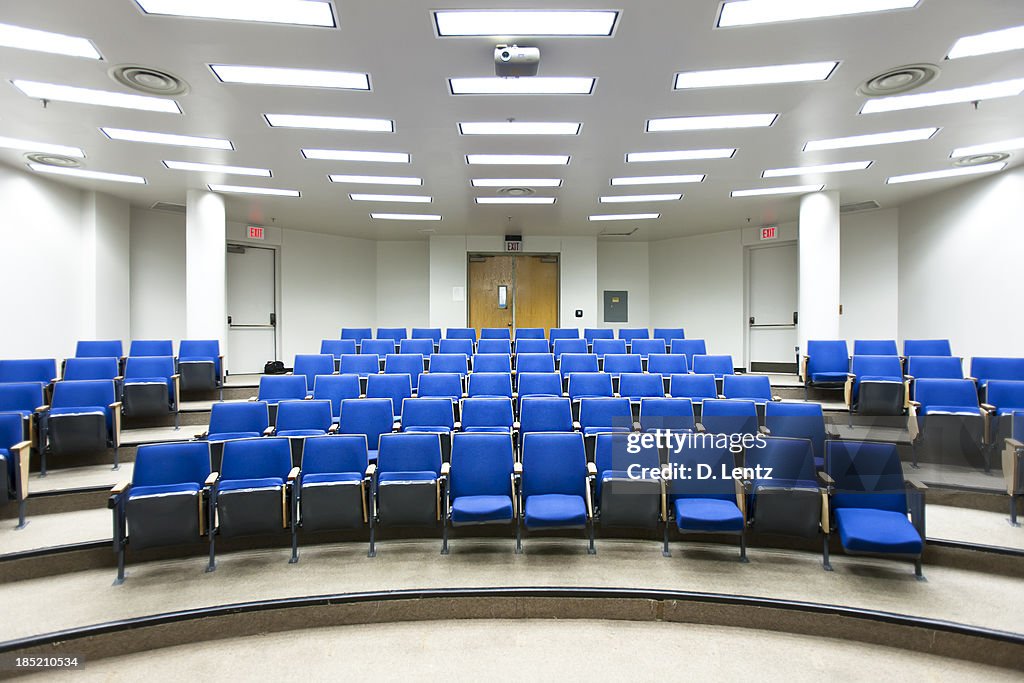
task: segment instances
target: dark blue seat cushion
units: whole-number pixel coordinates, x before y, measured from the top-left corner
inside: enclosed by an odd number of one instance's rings
[[[955,406],[933,405],[924,407],[921,412],[922,415],[959,415],[980,417],[980,413],[978,407],[966,406]]]
[[[402,430],[408,433],[420,433],[443,434],[447,434],[453,431],[449,428],[444,426],[409,426]]]
[[[256,432],[227,432],[223,433],[215,433],[207,435],[207,441],[214,442],[218,442],[237,439],[260,437],[262,433]]]
[[[77,407],[55,408],[51,408],[49,412],[49,416],[72,415],[81,415],[96,414],[107,415],[107,408],[103,406],[75,406]]]
[[[848,373],[844,372],[820,372],[811,374],[811,381],[815,383],[845,383]]]
[[[469,433],[486,433],[511,434],[511,427],[506,427],[494,426],[490,427],[482,426],[477,427],[465,427],[462,432]]]
[[[302,480],[303,486],[314,484],[325,484],[349,482],[359,482],[363,480],[364,474],[357,472],[343,472],[341,473],[329,473],[307,474],[303,475]]]
[[[633,431],[628,427],[615,427],[606,426],[602,427],[584,427],[583,432],[584,436],[590,436],[604,433],[627,434]]]
[[[398,471],[394,472],[383,472],[378,475],[378,482],[392,482],[397,481],[401,482],[414,481],[424,481],[431,482],[436,480],[439,476],[436,472],[430,471],[417,471],[401,472]]]
[[[741,511],[733,501],[727,500],[704,498],[682,498],[674,500],[674,508],[677,526],[681,531],[728,532],[737,532],[743,529],[743,517]]]
[[[218,488],[218,492],[223,492],[250,489],[271,488],[276,488],[284,486],[284,481],[279,478],[272,477],[268,478],[245,479],[233,480],[225,480],[220,482]]]
[[[862,508],[841,508],[835,510],[835,517],[842,545],[847,551],[871,553],[891,553],[907,555],[919,555],[923,549],[922,539],[905,514],[893,511]]]
[[[527,527],[537,528],[552,527],[568,527],[581,528],[586,525],[586,505],[583,496],[559,494],[540,494],[527,497],[524,506],[524,520]]]
[[[200,486],[192,481],[185,483],[132,487],[129,493],[129,499],[150,496],[183,493],[195,493],[200,490]]]
[[[474,495],[472,496],[460,496],[452,500],[451,519],[454,524],[463,524],[513,520],[513,513],[512,501],[509,496],[493,495]]]
[[[288,437],[303,437],[322,436],[326,434],[325,430],[317,429],[297,429],[293,430],[283,430],[276,432],[277,436]]]

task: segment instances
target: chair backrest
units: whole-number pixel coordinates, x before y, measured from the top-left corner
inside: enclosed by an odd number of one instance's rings
[[[889,443],[828,440],[826,444],[825,471],[835,480],[834,493],[829,502],[833,509],[852,508],[869,508],[893,511],[906,514],[907,505],[903,472],[896,444]]]
[[[718,394],[714,374],[672,374],[670,378],[670,396],[690,399],[694,401],[700,401],[717,398]]]
[[[211,360],[217,363],[218,375],[220,368],[220,349],[218,340],[181,340],[179,344],[179,361],[194,360]]]
[[[692,402],[686,398],[642,398],[640,402],[639,419],[642,432],[654,429],[671,430],[693,430],[695,426],[695,420]]]
[[[358,353],[355,340],[349,339],[325,339],[321,341],[320,353],[330,355],[337,359],[344,355],[350,355]]]
[[[685,332],[684,328],[654,328],[652,335],[652,339],[662,339],[668,345],[675,339],[685,339]]]
[[[556,358],[560,358],[564,354],[587,354],[587,343],[584,339],[576,338],[557,338],[552,343],[552,350]]]
[[[515,333],[515,339],[517,342],[521,340],[530,339],[534,340],[541,339],[545,339],[545,332],[544,328],[532,327],[534,328],[516,328]]]
[[[755,402],[747,400],[725,399],[710,399],[703,401],[700,421],[709,434],[735,434],[756,435],[758,431],[758,419]]]
[[[440,354],[461,354],[468,357],[474,355],[474,344],[473,340],[464,338],[445,338],[440,341],[438,350]]]
[[[132,340],[129,347],[129,357],[136,356],[174,356],[172,340]]]
[[[261,401],[274,402],[291,399],[304,399],[307,393],[306,375],[298,374],[296,375],[262,375],[260,379],[257,399]]]
[[[607,328],[585,328],[583,332],[584,339],[591,344],[598,339],[614,339],[615,329]]]
[[[544,434],[539,433],[528,433],[523,436],[522,456],[523,464],[522,491],[524,496],[555,494],[585,496],[587,470],[585,448],[582,435],[578,433]]]
[[[846,373],[849,368],[849,355],[846,340],[808,340],[807,345],[807,354],[808,358],[807,373],[812,376],[817,373]]]
[[[404,399],[402,413],[402,426],[404,430],[410,427],[444,427],[450,430],[454,428],[454,410],[453,403],[449,398],[439,397],[419,397]]]
[[[665,393],[662,374],[624,373],[620,375],[618,395],[634,400],[650,397],[664,397]]]
[[[692,367],[695,374],[713,374],[717,379],[734,373],[735,369],[731,355],[698,355],[693,357]]]
[[[496,396],[512,398],[512,375],[507,372],[474,372],[469,375],[468,388],[468,397]]]
[[[553,348],[555,341],[562,339],[576,339],[580,338],[580,332],[578,328],[550,328],[549,333],[549,340]]]
[[[18,413],[0,413],[0,449],[8,449],[18,443],[22,442],[26,437],[23,418]],[[8,476],[12,478],[16,476],[13,469],[13,462],[8,460]]]
[[[361,377],[379,373],[379,361],[376,354],[369,355],[353,354],[355,355],[343,354],[339,360],[339,372],[343,374],[355,374]]]
[[[610,397],[614,395],[611,375],[606,373],[575,373],[569,376],[568,391],[570,399],[575,400],[585,396]]]
[[[430,355],[429,362],[429,369],[431,374],[438,373],[454,373],[464,377],[468,372],[468,355],[463,353],[436,353]],[[448,340],[442,340],[443,343]]]
[[[437,343],[441,340],[442,336],[441,328],[417,328],[413,327],[411,331],[411,339],[429,339],[436,343]]]
[[[746,399],[758,401],[771,401],[772,395],[769,376],[763,375],[725,375],[723,381],[723,395],[727,398]]]
[[[424,362],[421,354],[404,354],[388,354],[385,358],[384,374],[405,374],[409,375],[413,389],[417,389],[420,378],[423,373]]]
[[[367,446],[370,450],[377,450],[380,435],[393,432],[393,420],[394,414],[391,400],[386,398],[364,398],[342,400],[339,427],[339,434],[361,434],[366,436]]]
[[[491,397],[469,398],[463,400],[461,406],[461,418],[463,429],[474,427],[512,427],[514,420],[511,398]]]
[[[972,380],[966,379],[959,380],[953,379],[919,379],[914,381],[914,400],[921,404],[922,411],[938,406],[969,408],[980,408],[976,384]]]
[[[855,340],[853,347],[853,356],[899,356],[898,352],[897,345],[895,340],[890,339],[888,340]]]
[[[14,411],[27,411],[31,412],[45,403],[44,396],[44,384],[37,382],[22,382],[18,383],[0,383],[0,413]]]
[[[952,356],[950,341],[947,339],[906,339],[904,342],[904,351],[903,355],[906,357],[917,356]]]
[[[417,395],[421,397],[442,397],[454,400],[461,398],[463,392],[461,376],[457,373],[432,372],[421,375]]]
[[[580,403],[579,421],[582,428],[605,427],[631,428],[633,423],[630,402],[627,398],[590,397],[582,399]]]
[[[372,330],[368,327],[342,327],[340,333],[340,338],[354,340],[357,344],[361,344],[363,340],[372,339]]]
[[[1002,412],[1009,410],[1024,410],[1024,381],[1016,380],[990,380],[986,386],[986,402],[995,406]]]
[[[330,354],[296,354],[294,362],[293,375],[305,375],[307,388],[312,390],[316,375],[328,375],[334,373],[334,357]]]
[[[507,327],[501,328],[481,328],[479,339],[481,340],[488,339],[511,340],[511,329]]]
[[[664,339],[656,338],[651,339],[634,339],[631,344],[630,349],[630,353],[641,356],[643,358],[648,358],[652,354],[664,354],[667,350],[667,344]]]
[[[638,373],[642,372],[642,361],[641,356],[632,354],[609,354],[604,357],[603,368],[604,372],[614,375],[619,375],[623,373]]]
[[[371,355],[375,356],[379,359],[383,359],[387,355],[395,352],[394,340],[388,339],[366,339],[361,342],[359,353],[365,355]]]
[[[140,356],[138,357],[129,357],[126,363],[124,377],[126,381],[141,378],[159,378],[168,379],[176,373],[174,358],[170,356]]]
[[[564,377],[573,373],[595,373],[599,371],[598,358],[596,354],[576,353],[570,353],[561,357],[559,361],[559,372]]]
[[[642,440],[635,444],[630,445],[626,434],[605,433],[597,435],[594,453],[595,465],[598,471],[597,482],[598,496],[600,496],[600,484],[603,474],[610,471],[621,472],[629,472],[631,466],[654,469],[660,467],[660,460],[659,449],[652,439],[647,441]]]
[[[75,357],[115,357],[120,358],[124,356],[122,342],[119,340],[97,340],[93,341],[77,341]]]
[[[477,342],[477,334],[475,328],[447,328],[445,336],[445,339],[460,339],[469,340],[472,342]]]
[[[275,478],[285,480],[292,466],[291,449],[287,437],[270,437],[233,440],[224,442],[220,474],[223,480]]]
[[[518,381],[518,394],[521,399],[526,396],[549,396],[562,397],[562,385],[561,376],[554,372],[530,372],[524,373],[520,372],[517,377]]]
[[[521,353],[516,355],[516,365],[517,373],[548,373],[555,372],[555,366],[554,355],[549,353]]]
[[[379,472],[432,472],[439,475],[441,467],[441,448],[440,435],[427,433],[411,434],[392,434],[381,435],[377,464]]]
[[[408,337],[408,332],[406,328],[402,327],[378,327],[376,331],[376,339],[389,339],[398,342]]]
[[[308,437],[304,442],[302,454],[301,469],[303,475],[312,474],[343,473],[356,472],[361,474],[365,472],[368,466],[367,438],[362,435],[332,435],[326,436]]]
[[[331,403],[332,415],[336,417],[340,414],[341,400],[359,398],[361,392],[358,374],[340,374],[338,375],[319,375],[315,377],[312,398],[319,400],[327,400]]]
[[[209,434],[216,434],[244,432],[254,432],[261,435],[269,426],[269,410],[266,402],[258,401],[247,401],[245,402],[217,402],[212,405],[210,417]]]
[[[655,373],[667,376],[674,374],[686,374],[689,370],[689,366],[687,358],[684,354],[655,354],[653,353],[648,356],[648,364],[647,371],[653,374]]]
[[[531,354],[540,353],[545,354],[551,352],[551,347],[546,339],[531,338],[527,338],[517,339],[516,344],[516,350],[517,356],[520,354]]]
[[[534,396],[521,398],[520,417],[520,433],[524,434],[530,432],[565,432],[572,431],[573,424],[570,400],[566,398]]]
[[[971,361],[971,376],[977,380],[979,387],[983,387],[991,380],[1005,380],[1024,381],[1024,358],[992,357],[973,357]]]
[[[113,380],[83,380],[79,381],[63,381],[55,384],[50,406],[55,408],[94,407],[107,407],[115,402],[115,388]]]
[[[802,403],[793,403],[771,402],[766,405],[765,414],[765,425],[773,436],[782,437],[805,438],[811,441],[816,458],[823,458],[826,435],[825,421],[821,404],[808,402]]]
[[[600,357],[604,357],[607,354],[627,354],[627,345],[625,340],[621,339],[595,339],[592,343],[592,352]],[[586,349],[582,350],[585,354]]]
[[[498,353],[478,353],[473,356],[472,365],[474,373],[480,372],[487,373],[511,373],[511,356]]]
[[[15,382],[37,382],[48,384],[58,377],[55,359],[15,359],[11,360],[0,360],[0,383]]]
[[[770,472],[770,476],[758,477],[753,480],[755,494],[757,486],[761,484],[790,486],[795,482],[817,486],[813,446],[809,439],[774,437],[764,438],[763,444],[745,451],[744,465],[764,474]]]
[[[501,354],[507,356],[511,356],[512,350],[510,339],[490,338],[483,338],[478,341],[476,351],[478,355],[497,354]]]
[[[112,379],[120,375],[119,358],[71,358],[66,360],[64,368],[64,380],[73,380]]]
[[[735,501],[735,484],[731,478],[720,476],[724,466],[726,472],[731,471],[735,465],[735,458],[729,448],[708,435],[697,435],[693,439],[687,440],[679,450],[669,449],[668,460],[671,465],[678,467],[677,471],[692,473],[694,476],[673,478],[668,484],[668,496],[671,501],[681,498],[702,498]],[[702,478],[697,474],[701,472],[711,472],[714,476]]]
[[[333,420],[331,402],[327,400],[289,400],[279,402],[276,423],[276,431],[297,430],[321,430],[326,433],[330,428]]]
[[[631,342],[637,339],[650,339],[650,330],[646,328],[620,328],[618,331],[618,338]]]
[[[412,384],[411,377],[406,374],[380,374],[378,375],[370,375],[367,380],[366,390],[365,394],[367,398],[388,398],[393,402],[394,416],[401,416],[402,400],[412,396]]]
[[[434,340],[427,338],[411,338],[401,340],[399,350],[400,354],[419,354],[424,357],[429,357],[434,351]]]
[[[962,361],[959,357],[945,356],[912,356],[907,359],[906,374],[915,378],[964,379]]]
[[[512,435],[485,433],[458,433],[452,438],[451,455],[450,493],[453,498],[468,496],[511,496],[512,490],[511,477],[514,465]]]
[[[210,448],[208,442],[198,441],[189,442],[139,445],[136,453],[132,476],[132,483],[134,487],[173,485],[190,483],[202,487],[211,472]]]
[[[687,357],[688,366],[692,368],[693,364],[693,360],[696,355],[707,355],[706,343],[704,339],[675,339],[670,342],[670,353],[675,354],[681,354]]]
[[[851,360],[850,372],[854,374],[853,397],[855,401],[858,396],[861,382],[865,380],[897,382],[902,383],[903,379],[903,372],[902,363],[898,355],[883,355],[861,356],[854,355]]]

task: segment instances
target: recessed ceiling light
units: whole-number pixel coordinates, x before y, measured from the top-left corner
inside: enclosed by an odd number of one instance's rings
[[[1013,151],[1024,148],[1024,137],[958,148],[954,149],[949,158],[956,158],[972,156],[980,154],[988,154]]]
[[[337,130],[375,132],[394,132],[394,121],[386,119],[315,115],[263,114],[270,126],[275,127],[310,129]]]
[[[273,173],[268,169],[204,163],[179,161],[165,160],[163,162],[167,168],[174,170],[190,171],[252,176],[271,177]]]
[[[434,12],[438,35],[443,37],[456,36],[611,36],[618,15],[618,11],[560,10],[442,10]]]
[[[636,220],[655,219],[660,218],[660,213],[638,213],[636,214],[620,214],[598,215],[593,215],[589,216],[589,221],[607,221],[630,220]]]
[[[684,196],[680,193],[672,194],[627,195],[601,196],[600,203],[627,203],[648,202],[671,201],[679,200]]]
[[[697,183],[704,181],[705,174],[683,174],[681,175],[645,176],[637,177],[620,177],[611,179],[611,186],[617,186],[643,185],[660,184]]]
[[[1000,162],[975,166],[961,167],[936,171],[911,174],[889,177],[886,182],[889,184],[896,184],[945,178],[993,172],[1002,170],[1006,166],[1006,162]]]
[[[181,110],[175,100],[148,96],[128,94],[27,80],[15,80],[11,83],[29,97],[45,100],[124,108],[149,111],[180,114]]]
[[[308,159],[365,162],[400,163],[410,163],[410,157],[408,153],[364,151],[321,149],[301,149],[303,156]]]
[[[671,151],[626,153],[626,163],[690,160],[721,159],[730,158],[736,153],[736,148],[723,148],[721,149],[683,150]]]
[[[87,179],[102,180],[138,184],[146,184],[146,178],[138,176],[96,171],[77,168],[72,168],[47,165],[36,163],[28,163],[29,168],[37,172],[83,178]]]
[[[234,150],[233,144],[229,140],[164,133],[105,127],[100,127],[101,132],[108,137],[115,140],[199,148],[225,150]]]
[[[786,194],[804,194],[816,192],[823,190],[825,186],[821,184],[819,185],[804,185],[742,190],[735,190],[730,193],[733,198],[757,196],[777,195]]]
[[[470,184],[474,187],[496,187],[500,188],[509,187],[560,187],[562,183],[562,179],[554,178],[489,178],[487,179],[472,179]]]
[[[686,89],[733,86],[772,84],[827,80],[838,65],[837,61],[807,63],[696,71],[677,73],[675,81],[675,89]]]
[[[518,78],[483,77],[470,77],[466,78],[449,78],[450,89],[453,95],[521,94],[530,95],[553,94],[565,94],[588,95],[593,92],[596,79],[592,77],[540,77]]]
[[[101,60],[102,57],[90,40],[84,38],[0,23],[0,47],[5,47],[78,57]]]
[[[567,165],[570,159],[569,155],[518,154],[466,154],[467,164],[476,165]]]
[[[724,115],[677,117],[653,119],[647,120],[647,132],[687,131],[761,127],[771,127],[779,116],[771,112],[770,114]]]
[[[227,83],[306,87],[370,91],[369,75],[365,73],[295,68],[270,67],[237,65],[209,64],[210,68],[220,81]]]
[[[805,20],[917,7],[920,0],[785,0],[739,0],[725,3],[722,8],[717,27],[743,26],[788,21]]]
[[[85,158],[83,150],[77,147],[38,142],[21,139],[0,136],[0,148],[12,149],[26,151],[60,155],[77,158]]]
[[[954,59],[1020,49],[1024,48],[1024,25],[960,38],[956,42],[947,56],[948,59]]]
[[[186,17],[234,20],[329,27],[336,26],[332,9],[330,3],[317,0],[135,0],[145,13]]]
[[[287,197],[301,197],[299,190],[274,188],[255,187],[217,184],[208,184],[209,191],[216,192],[238,194],[244,194],[263,195]]]
[[[807,152],[889,144],[924,140],[929,139],[937,133],[939,129],[934,127],[862,135],[809,141],[805,144],[803,151]]]
[[[432,197],[428,196],[388,194],[373,194],[353,193],[349,195],[351,200],[356,201],[390,202],[409,203],[432,203]]]
[[[332,174],[328,176],[330,181],[336,183],[374,184],[387,185],[420,186],[424,183],[421,178],[415,177],[375,176],[365,175],[358,175]]]
[[[763,178],[783,177],[792,176],[814,174],[820,174],[861,170],[864,170],[871,166],[872,161],[856,161],[810,166],[773,169],[765,170],[762,174]]]
[[[460,133],[464,135],[579,135],[582,123],[556,122],[533,122],[506,121],[502,122],[459,122]]]
[[[550,205],[555,203],[556,199],[553,197],[479,197],[475,199],[477,204],[499,204]]]
[[[420,221],[440,221],[442,216],[433,214],[411,214],[389,213],[371,213],[370,216],[372,219],[383,220],[397,220]]]
[[[887,112],[957,103],[964,103],[1019,95],[1024,89],[1024,78],[1022,78],[934,92],[914,94],[872,99],[868,100],[861,109],[862,114]]]

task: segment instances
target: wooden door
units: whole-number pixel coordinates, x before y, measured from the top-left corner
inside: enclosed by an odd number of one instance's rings
[[[556,256],[543,256],[519,255],[516,261],[516,274],[515,323],[517,327],[541,327],[547,329],[559,326],[558,315],[559,287],[559,262]]]
[[[468,289],[469,326],[479,330],[484,327],[507,328],[511,329],[513,324],[514,272],[515,265],[513,256],[495,255],[470,255],[467,269]],[[504,307],[501,307],[500,294],[500,287],[504,287]]]

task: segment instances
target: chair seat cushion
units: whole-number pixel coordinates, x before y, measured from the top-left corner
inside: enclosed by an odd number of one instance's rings
[[[341,472],[339,473],[328,473],[304,474],[302,478],[302,486],[306,486],[320,484],[328,484],[348,482],[359,482],[363,480],[364,476],[361,472]]]
[[[587,518],[585,501],[582,496],[559,494],[539,494],[526,497],[524,508],[524,522],[528,528],[560,527],[585,528]]]
[[[893,383],[902,384],[903,380],[901,377],[891,376],[862,376],[857,379],[861,383],[869,382],[876,383]]]
[[[812,383],[845,383],[848,373],[844,372],[819,372],[817,373],[811,373],[810,377]]]
[[[847,551],[875,553],[892,553],[908,555],[919,555],[923,549],[922,539],[905,514],[893,511],[863,508],[840,508],[835,510],[835,517],[842,545]]]
[[[677,526],[681,531],[730,532],[737,532],[743,529],[744,522],[742,514],[736,503],[730,500],[703,498],[681,498],[675,500],[673,504]]]
[[[952,406],[934,405],[924,407],[921,412],[922,415],[959,415],[980,417],[980,412],[978,407],[966,406]]]
[[[212,433],[208,435],[206,440],[210,442],[220,442],[230,440],[239,439],[260,437],[262,433],[256,432],[225,432],[223,433]]]
[[[479,426],[477,427],[464,427],[462,431],[468,433],[486,433],[511,434],[511,427],[491,426]]]
[[[593,426],[589,427],[584,427],[583,432],[584,436],[590,436],[604,433],[627,434],[631,432],[631,428],[627,427],[594,426]]]
[[[167,377],[140,377],[134,378],[126,378],[124,381],[125,386],[148,384],[154,384],[169,385],[170,381]]]
[[[129,499],[139,498],[149,496],[154,496],[183,493],[194,493],[200,491],[200,486],[193,482],[163,485],[142,486],[132,487],[129,493]]]
[[[75,406],[77,407],[55,408],[49,409],[49,417],[60,416],[93,415],[95,414],[107,415],[107,408],[102,406]]]
[[[178,358],[179,365],[182,363],[215,363],[215,359],[211,357],[197,356],[183,356]]]
[[[420,481],[431,482],[437,480],[439,475],[435,472],[431,471],[409,471],[405,472],[399,471],[393,472],[381,472],[378,477],[378,482],[403,482]]]
[[[474,495],[457,497],[452,500],[451,519],[454,524],[468,524],[501,521],[511,521],[513,517],[512,499],[508,496],[494,495]]]
[[[278,488],[284,486],[284,479],[272,477],[270,478],[242,479],[236,480],[224,480],[219,483],[217,491],[222,492],[253,489]]]
[[[443,434],[447,434],[451,432],[451,428],[443,426],[409,426],[407,427],[403,427],[403,431],[409,433],[420,433]]]
[[[277,436],[290,437],[304,437],[321,436],[326,434],[326,431],[321,429],[297,429],[293,430],[281,430],[276,432]]]
[[[1017,412],[1021,412],[1024,408],[1011,406],[1009,407],[1003,407],[997,408],[996,413],[999,416],[1004,416],[1011,415]]]

